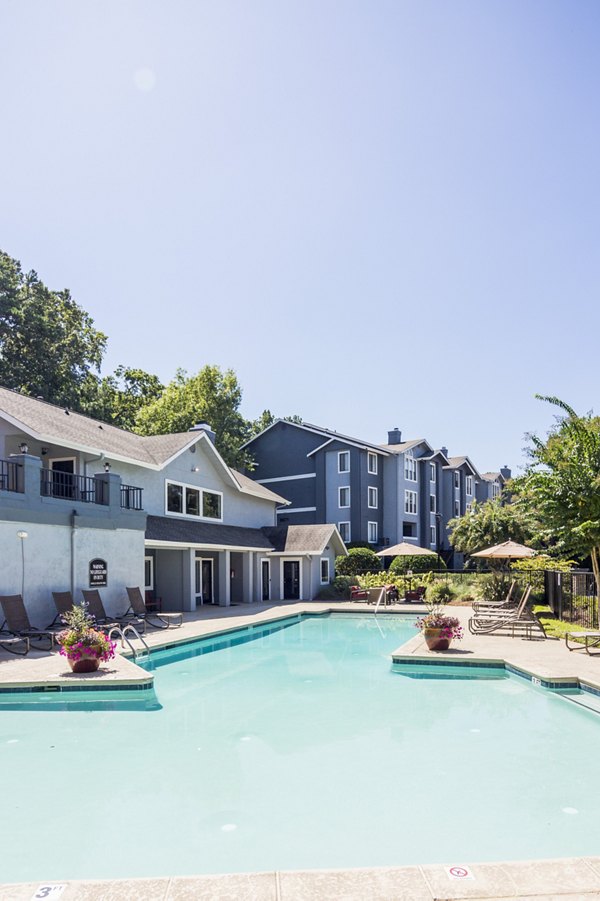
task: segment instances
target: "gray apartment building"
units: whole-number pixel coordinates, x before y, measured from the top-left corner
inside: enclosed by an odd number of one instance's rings
[[[346,543],[356,541],[367,542],[376,547],[384,547],[406,540],[441,553],[448,562],[460,565],[462,560],[454,560],[447,533],[447,521],[466,512],[475,500],[480,501],[499,495],[510,471],[505,468],[499,473],[487,473],[484,479],[467,456],[450,457],[446,448],[434,449],[426,439],[403,440],[399,428],[392,429],[385,444],[378,445],[311,424],[278,420],[243,446],[253,455],[256,466],[248,475],[265,487],[288,499],[290,505],[277,511],[278,523],[334,523]]]

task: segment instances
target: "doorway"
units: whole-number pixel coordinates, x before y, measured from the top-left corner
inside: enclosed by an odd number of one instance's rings
[[[270,601],[270,561],[267,559],[261,559],[261,598],[262,602],[266,602]]]
[[[201,606],[207,604],[214,604],[214,560],[211,558],[196,558],[195,563],[195,586],[196,606]]]
[[[300,560],[287,560],[283,562],[283,600],[300,600]]]
[[[73,499],[75,495],[75,458],[58,458],[49,460],[49,467],[51,474],[51,496],[57,498]]]

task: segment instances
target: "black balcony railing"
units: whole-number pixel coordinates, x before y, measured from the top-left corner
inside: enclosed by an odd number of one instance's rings
[[[42,469],[41,474],[41,492],[42,496],[89,503],[100,504],[106,504],[104,483],[93,478],[60,471]]]
[[[144,489],[126,485],[121,485],[120,498],[120,505],[122,509],[137,510],[143,510],[142,499],[142,490]]]
[[[23,482],[23,469],[22,464],[6,460],[0,460],[0,490],[10,491],[14,492],[23,493],[24,489]]]

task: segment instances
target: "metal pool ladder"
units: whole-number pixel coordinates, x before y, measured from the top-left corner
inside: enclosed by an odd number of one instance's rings
[[[144,638],[140,635],[135,627],[131,623],[124,626],[113,626],[108,635],[110,641],[114,632],[121,641],[121,648],[126,642],[133,655],[134,662],[138,662],[142,660],[150,659],[150,650]],[[142,643],[144,650],[138,650],[129,638],[127,633],[132,633],[134,640],[137,639]]]
[[[378,609],[383,599],[385,598],[386,592],[385,586],[384,585],[381,589],[378,599],[375,606],[374,615],[377,614]]]

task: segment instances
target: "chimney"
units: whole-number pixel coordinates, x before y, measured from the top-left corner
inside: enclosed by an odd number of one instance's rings
[[[506,465],[499,470],[501,474],[505,480],[509,480],[512,475],[510,467],[509,469]]]
[[[448,458],[448,448],[443,446],[440,449],[441,453],[447,458]]]
[[[195,425],[188,430],[191,432],[205,432],[213,444],[215,443],[215,432],[211,428],[209,424],[205,422],[200,422]]]
[[[397,445],[402,443],[402,437],[401,432],[396,426],[392,431],[388,431],[388,445]]]

